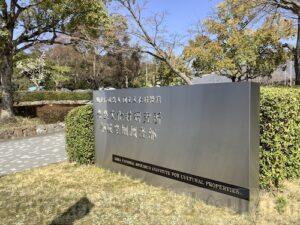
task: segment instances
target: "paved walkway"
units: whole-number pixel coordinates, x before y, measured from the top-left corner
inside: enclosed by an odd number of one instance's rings
[[[65,142],[64,133],[57,133],[49,135],[29,138],[0,142],[0,175],[17,172],[36,167],[44,166],[49,164],[67,160],[66,159]]]

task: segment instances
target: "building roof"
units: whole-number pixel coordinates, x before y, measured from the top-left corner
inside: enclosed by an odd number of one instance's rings
[[[196,77],[192,78],[192,84],[196,84],[213,83],[225,83],[232,82],[231,79],[227,78],[227,77],[214,74],[207,74],[200,77]]]

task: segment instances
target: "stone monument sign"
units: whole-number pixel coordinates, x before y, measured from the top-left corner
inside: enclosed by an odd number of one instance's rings
[[[255,83],[243,82],[235,83],[204,84],[189,86],[163,87],[98,91],[94,91],[94,108],[96,151],[96,162],[98,166],[121,172],[135,178],[141,179],[150,184],[164,187],[191,195],[210,204],[229,207],[240,212],[245,212],[254,207],[257,201],[258,184],[259,110],[259,85]]]

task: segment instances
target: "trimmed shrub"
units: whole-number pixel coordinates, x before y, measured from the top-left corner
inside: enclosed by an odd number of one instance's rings
[[[287,179],[300,177],[300,89],[296,88],[261,88],[260,125],[260,183],[262,187],[267,188],[277,187],[280,186],[282,180]]]
[[[72,92],[52,91],[38,91],[34,92],[15,92],[14,95],[14,102],[22,102],[43,101],[50,101],[69,100],[92,100],[92,92],[90,91],[76,92]],[[1,101],[1,95],[0,97],[0,103]]]
[[[44,105],[46,106],[38,107],[37,108],[36,113],[38,118],[39,118],[43,121],[48,124],[60,122],[64,122],[65,120],[65,118],[69,111],[73,109],[74,108],[73,106],[55,105]]]
[[[94,133],[93,109],[91,105],[81,106],[70,111],[66,119],[66,140],[68,157],[71,162],[77,162],[80,164],[93,164],[95,160]]]
[[[262,188],[268,188],[279,187],[282,180],[287,179],[300,177],[300,89],[294,88],[279,88],[261,87],[260,136],[260,184]],[[93,113],[92,106],[85,106],[71,111],[67,117],[67,146],[69,157],[72,161],[83,163],[85,158],[87,157],[90,159],[87,163],[94,163],[94,158],[89,157],[94,154]],[[85,156],[85,152],[88,152],[87,156]]]

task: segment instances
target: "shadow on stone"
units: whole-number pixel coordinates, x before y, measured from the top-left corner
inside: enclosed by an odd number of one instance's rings
[[[77,220],[84,218],[85,216],[89,214],[90,210],[94,207],[94,204],[90,202],[90,201],[87,197],[83,197],[72,206],[67,209],[64,213],[54,219],[50,224],[51,225],[73,225],[73,223]]]

